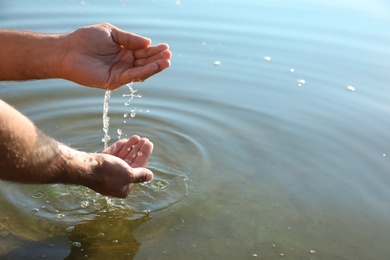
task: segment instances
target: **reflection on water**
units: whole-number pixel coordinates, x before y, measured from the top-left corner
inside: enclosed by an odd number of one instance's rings
[[[61,236],[56,236],[53,238],[36,241],[30,240],[23,241],[23,247],[17,247],[1,257],[7,259],[35,259],[39,258],[60,259],[79,259],[84,258],[101,259],[103,255],[114,257],[117,259],[132,259],[136,254],[140,248],[140,244],[134,236],[134,231],[142,224],[148,221],[151,218],[146,214],[133,219],[113,217],[110,213],[103,213],[98,215],[95,219],[73,226],[67,227]],[[118,235],[126,232],[126,238],[124,241],[123,236]]]
[[[155,43],[168,42],[173,52],[172,66],[168,71],[135,86],[142,98],[132,100],[130,107],[125,107],[127,88],[113,92],[110,101],[110,134],[114,142],[121,128],[123,138],[135,134],[148,137],[156,146],[149,166],[157,176],[151,184],[139,185],[127,200],[107,199],[83,187],[58,185],[32,186],[1,184],[0,237],[1,255],[22,256],[26,247],[41,254],[80,258],[84,256],[151,259],[241,259],[245,258],[334,259],[385,259],[388,254],[390,202],[390,152],[388,127],[390,98],[388,90],[390,63],[389,34],[390,8],[384,1],[365,2],[361,1],[240,1],[201,1],[47,1],[44,8],[35,1],[3,2],[2,26],[51,32],[68,31],[85,24],[108,21],[123,28],[152,38]],[[59,80],[1,83],[0,96],[26,114],[42,129],[54,137],[81,150],[97,152],[102,150],[102,103],[104,91],[84,88]],[[124,113],[137,112],[135,117],[128,116],[125,123]]]

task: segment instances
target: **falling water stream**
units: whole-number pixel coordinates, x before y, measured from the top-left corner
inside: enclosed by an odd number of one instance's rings
[[[109,100],[111,95],[111,91],[106,89],[104,97],[103,110],[103,125],[104,137],[102,138],[102,142],[104,142],[104,149],[107,149],[108,147],[108,141],[112,138],[108,135],[109,125],[109,120],[110,120],[108,116],[109,104]]]
[[[104,142],[104,149],[108,148],[108,143],[111,139],[111,138],[108,133],[109,129],[109,124],[110,118],[108,117],[109,103],[112,91],[108,90],[105,91],[103,106],[103,125],[104,137],[102,138],[102,142]],[[131,102],[134,98],[140,98],[143,96],[140,94],[136,94],[138,90],[137,90],[132,87],[132,83],[129,83],[125,85],[129,88],[130,92],[130,93],[123,94],[123,97],[129,99],[123,104],[126,106],[130,106]],[[137,108],[133,107],[130,112],[125,112],[123,115],[124,119],[123,123],[126,123],[128,118],[130,119],[135,117],[136,113],[136,109]],[[118,139],[120,139],[122,135],[122,131],[120,128],[117,129]]]

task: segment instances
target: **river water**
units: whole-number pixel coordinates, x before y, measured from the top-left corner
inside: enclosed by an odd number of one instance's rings
[[[148,185],[139,185],[127,199],[108,199],[84,187],[57,185],[23,185],[0,182],[0,254],[1,258],[96,259],[239,259],[386,259],[390,253],[388,242],[390,238],[390,55],[390,4],[382,0],[364,1],[306,0],[242,1],[208,0],[82,1],[15,0],[0,2],[0,27],[45,32],[68,32],[81,26],[107,21],[123,29],[152,38],[154,44],[168,42],[173,54],[171,68],[141,83],[131,85],[141,97],[134,99],[126,106],[130,92],[127,87],[111,93],[109,109],[111,143],[117,140],[119,128],[123,137],[135,134],[148,137],[156,146],[149,167],[155,174],[155,180]],[[102,114],[104,91],[83,87],[68,81],[54,80],[0,83],[0,97],[24,113],[49,135],[80,150],[95,152],[103,150]]]

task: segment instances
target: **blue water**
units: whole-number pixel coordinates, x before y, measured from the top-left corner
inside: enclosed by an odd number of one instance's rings
[[[390,96],[388,86],[390,79],[390,5],[385,1],[224,1],[220,0],[178,1],[5,1],[0,3],[0,27],[55,33],[71,31],[81,26],[106,21],[126,30],[149,37],[156,43],[167,42],[173,54],[171,68],[146,81],[133,85],[143,97],[133,100],[130,107],[125,106],[127,87],[112,93],[110,101],[110,135],[115,142],[118,127],[127,135],[138,134],[152,139],[155,146],[150,165],[157,179],[149,185],[137,187],[128,199],[107,201],[101,196],[83,187],[56,185],[31,186],[5,183],[0,183],[0,255],[15,258],[23,256],[78,259],[85,258],[100,259],[110,257],[121,259],[229,259],[386,259],[390,253],[388,242],[390,238],[390,134],[388,130],[390,119]],[[71,82],[55,80],[0,83],[0,97],[22,111],[49,135],[81,150],[96,152],[103,148],[102,114],[104,91],[79,86]],[[134,108],[138,115],[124,123],[123,114]],[[352,85],[356,91],[347,90]],[[306,82],[299,86],[299,80]]]

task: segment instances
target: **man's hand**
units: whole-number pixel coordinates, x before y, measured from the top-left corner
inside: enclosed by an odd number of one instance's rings
[[[123,139],[118,141],[101,153],[90,153],[78,151],[51,138],[43,133],[26,117],[0,99],[0,122],[5,122],[0,125],[0,157],[4,159],[0,161],[0,179],[19,183],[44,184],[56,183],[84,185],[104,195],[113,196],[123,198],[128,196],[135,183],[146,182],[153,180],[153,173],[146,168],[153,149],[153,144],[146,138],[134,136],[127,140]]]
[[[135,134],[129,140],[123,139],[118,141],[104,151],[101,156],[97,155],[98,166],[94,168],[92,175],[92,182],[89,182],[85,185],[104,195],[113,196],[123,198],[127,197],[136,183],[152,181],[153,177],[153,173],[144,167],[146,167],[153,150],[153,143],[146,138],[141,138]]]
[[[57,78],[63,78],[87,86],[112,90],[116,89],[125,84],[136,81],[142,81],[170,66],[171,53],[167,44],[162,44],[150,47],[150,39],[124,31],[108,23],[99,24],[80,28],[74,32],[63,34],[50,34],[0,29],[0,80],[23,80]]]
[[[58,73],[61,77],[75,82],[87,86],[112,90],[116,89],[125,84],[136,81],[143,81],[149,77],[169,67],[170,63],[171,53],[167,44],[162,44],[154,46],[150,46],[151,40],[141,36],[124,31],[108,23],[102,23],[100,24],[83,27],[60,38],[65,41],[63,58],[61,59]]]
[[[132,167],[135,168],[142,167],[146,167],[153,150],[153,143],[149,139],[145,138],[141,138],[137,135],[133,135],[130,139],[122,139],[116,142],[102,152],[106,154],[110,154],[122,159]]]

